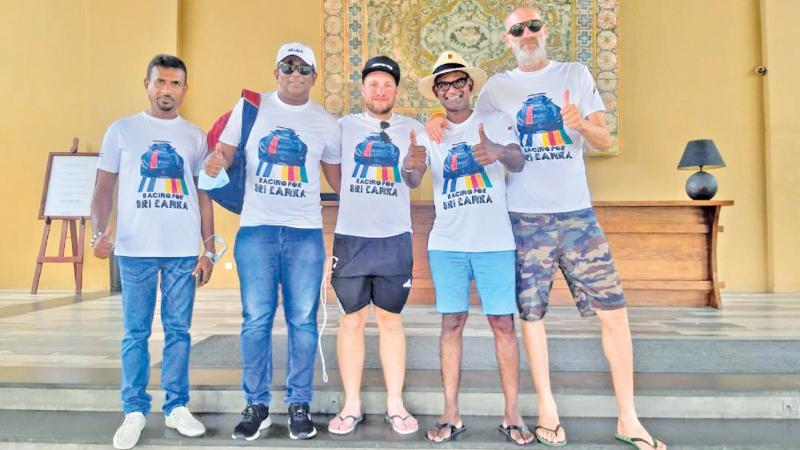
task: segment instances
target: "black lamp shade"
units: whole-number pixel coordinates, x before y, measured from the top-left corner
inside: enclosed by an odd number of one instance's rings
[[[678,165],[678,169],[691,169],[699,167],[709,169],[725,167],[725,164],[717,148],[712,140],[708,139],[692,140],[687,143],[681,159]]]

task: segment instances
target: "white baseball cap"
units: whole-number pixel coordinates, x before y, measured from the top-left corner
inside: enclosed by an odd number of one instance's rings
[[[316,62],[314,52],[309,46],[296,42],[288,43],[281,46],[277,54],[276,63],[277,64],[288,56],[294,55],[300,58],[306,63],[316,67]]]

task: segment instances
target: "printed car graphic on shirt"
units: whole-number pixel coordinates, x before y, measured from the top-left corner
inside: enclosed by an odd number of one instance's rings
[[[141,159],[140,174],[142,178],[137,192],[153,192],[156,187],[156,179],[165,179],[164,188],[165,192],[188,195],[188,190],[184,178],[184,159],[177,153],[175,148],[167,141],[154,141],[142,155]]]
[[[492,187],[491,183],[483,167],[473,158],[471,146],[464,142],[460,142],[453,145],[444,159],[443,164],[443,175],[444,181],[442,190],[442,194],[455,191],[458,178],[465,177],[465,181],[467,189]]]
[[[258,152],[259,164],[256,171],[256,176],[270,177],[274,165],[282,166],[280,178],[285,181],[297,181],[308,182],[305,165],[307,152],[307,145],[301,140],[296,132],[292,129],[279,126],[273,131],[260,139]]]
[[[354,156],[355,166],[352,175],[353,178],[367,178],[369,167],[374,167],[374,179],[384,181],[396,182],[400,180],[400,176],[398,168],[400,151],[398,147],[392,143],[390,139],[383,140],[379,132],[366,137],[366,139],[357,145],[355,151]]]
[[[543,92],[527,96],[516,116],[518,136],[522,147],[534,147],[534,136],[539,136],[542,146],[551,146],[572,144],[572,141],[564,129],[563,121],[561,115],[561,108],[555,104]]]

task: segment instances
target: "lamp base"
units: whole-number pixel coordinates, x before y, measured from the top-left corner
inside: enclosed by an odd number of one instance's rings
[[[709,173],[701,170],[695,173],[689,177],[685,185],[686,191],[689,197],[694,200],[709,200],[713,198],[717,191],[718,185],[716,178]]]

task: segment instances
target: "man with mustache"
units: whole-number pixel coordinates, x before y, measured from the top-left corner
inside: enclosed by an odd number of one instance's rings
[[[444,391],[444,411],[434,426],[427,431],[425,438],[438,444],[456,437],[466,429],[459,412],[459,389],[462,357],[462,334],[469,312],[470,283],[473,278],[480,296],[482,311],[486,316],[494,336],[496,357],[505,403],[503,422],[498,428],[509,440],[521,445],[530,443],[535,437],[523,422],[518,405],[519,352],[514,326],[515,298],[514,283],[515,245],[506,206],[506,173],[522,171],[524,160],[512,128],[511,118],[497,112],[479,113],[470,107],[471,94],[480,90],[488,77],[482,69],[470,66],[457,52],[445,51],[439,56],[430,75],[419,80],[418,89],[424,98],[439,102],[446,111],[449,129],[442,144],[433,143],[427,136],[412,137],[408,154],[403,163],[409,185],[416,187],[429,166],[432,172],[435,218],[428,242],[429,262],[436,295],[436,309],[442,316],[440,343],[441,368]]]
[[[167,395],[163,407],[166,426],[186,436],[201,436],[206,429],[186,408],[189,398],[188,367],[190,347],[190,329],[196,284],[206,284],[211,276],[214,253],[213,211],[210,199],[204,192],[196,189],[196,182],[207,150],[204,132],[178,115],[178,111],[188,88],[186,66],[179,58],[167,55],[158,55],[149,63],[144,84],[150,105],[146,111],[114,122],[108,129],[101,146],[96,185],[92,205],[92,221],[94,232],[91,242],[95,256],[104,259],[115,253],[119,264],[122,288],[122,317],[124,332],[121,348],[121,393],[125,418],[112,440],[116,449],[128,449],[136,446],[151,406],[151,396],[145,392],[150,373],[148,345],[160,276],[161,298],[161,317],[165,337],[161,373],[161,386]],[[120,183],[117,197],[116,242],[111,242],[112,227],[109,221],[117,179]],[[200,258],[196,256],[201,237],[206,250]]]
[[[552,447],[566,444],[565,430],[561,425],[550,385],[546,335],[542,319],[547,311],[549,293],[555,271],[560,268],[564,274],[582,316],[597,315],[600,321],[603,347],[610,368],[619,414],[615,437],[642,450],[665,450],[667,446],[652,437],[639,421],[634,404],[632,342],[622,288],[606,239],[596,220],[591,205],[582,152],[583,141],[596,149],[608,149],[612,142],[603,113],[605,109],[590,72],[581,63],[567,63],[549,60],[546,49],[548,29],[538,8],[526,6],[515,9],[506,17],[504,41],[517,58],[518,68],[495,75],[489,79],[476,104],[476,111],[502,111],[516,117],[516,130],[526,161],[523,172],[508,174],[508,205],[517,248],[517,291],[523,338],[530,363],[538,401],[539,421],[535,431],[538,441]],[[439,134],[443,121],[439,119],[439,125],[428,126],[430,134]]]
[[[412,258],[410,192],[402,177],[400,163],[407,153],[411,131],[424,132],[423,125],[414,119],[392,112],[400,80],[400,69],[396,61],[386,56],[377,56],[368,60],[363,68],[361,93],[364,100],[365,112],[344,116],[340,121],[342,137],[342,165],[343,177],[332,254],[337,258],[331,283],[335,290],[341,311],[337,344],[337,354],[345,395],[344,407],[329,423],[328,432],[341,435],[353,432],[363,420],[360,392],[365,354],[364,330],[371,308],[374,313],[380,336],[379,351],[387,392],[385,421],[399,434],[411,434],[418,430],[417,420],[405,408],[402,396],[405,373],[406,343],[401,313],[407,300],[412,283]]]
[[[260,106],[250,134],[245,143],[246,173],[244,200],[234,253],[240,284],[243,321],[241,333],[242,387],[247,404],[232,434],[234,439],[256,440],[272,423],[269,413],[272,377],[272,327],[278,304],[279,286],[288,332],[285,403],[288,407],[289,435],[291,439],[310,439],[318,434],[309,411],[312,394],[315,361],[318,340],[317,315],[325,254],[323,239],[320,197],[320,168],[335,190],[339,185],[340,132],[336,119],[310,98],[310,92],[317,78],[317,66],[313,49],[301,43],[294,42],[282,45],[278,51],[273,74],[277,82],[277,91],[261,93]],[[206,164],[205,173],[214,178],[232,163],[241,140],[243,99],[236,104],[215,149]]]

